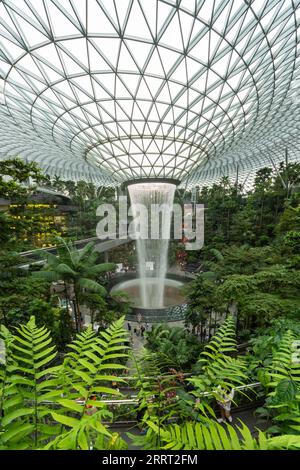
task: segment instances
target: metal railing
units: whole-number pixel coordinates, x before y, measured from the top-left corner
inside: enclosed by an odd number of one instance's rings
[[[102,403],[106,405],[115,405],[119,406],[124,405],[136,405],[140,402],[136,395],[131,395],[131,398],[113,399],[107,399],[109,400],[103,399],[97,400],[97,402]],[[256,382],[249,384],[235,387],[234,390],[237,391],[249,390],[251,391],[255,389],[262,388],[261,382]],[[199,397],[214,397],[213,394],[218,392],[217,390],[210,392],[203,392],[199,393]],[[83,405],[85,402],[82,400],[76,400],[76,403]],[[56,405],[56,402],[46,401],[42,403],[44,403]],[[169,376],[163,376],[165,378]],[[174,375],[169,377],[175,377]],[[148,380],[150,378],[152,377],[148,377]],[[147,379],[145,376],[144,379]],[[102,399],[104,395],[103,394]]]

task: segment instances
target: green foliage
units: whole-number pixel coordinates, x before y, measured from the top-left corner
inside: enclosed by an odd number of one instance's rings
[[[206,244],[208,248],[218,249],[230,244],[242,245],[247,244],[251,246],[263,247],[270,244],[276,234],[291,230],[300,230],[295,225],[293,210],[299,203],[299,191],[297,187],[300,176],[300,163],[281,163],[278,169],[262,168],[257,172],[253,189],[246,194],[242,185],[238,180],[233,184],[224,176],[219,183],[209,187],[202,187],[199,198],[206,206],[205,234]],[[280,228],[276,227],[279,222]]]
[[[63,239],[57,238],[58,248],[58,255],[56,256],[50,253],[42,254],[46,261],[46,267],[43,269],[32,274],[36,277],[47,280],[49,282],[62,281],[73,289],[75,301],[75,318],[77,331],[81,331],[82,324],[79,301],[82,295],[85,291],[99,294],[102,296],[106,296],[106,290],[99,280],[104,273],[115,269],[115,264],[109,263],[97,264],[98,254],[94,248],[95,244],[93,242],[89,243],[81,250],[77,250],[71,242],[67,242]]]
[[[180,422],[196,416],[192,397],[185,392],[184,387],[184,376],[171,367],[167,368],[168,362],[163,360],[154,353],[150,353],[144,352],[141,357],[137,359],[134,357],[136,371],[136,379],[135,386],[138,390],[138,399],[137,416],[140,428],[146,428],[150,419],[160,430],[167,422],[175,420]],[[159,437],[152,435],[150,439],[145,439],[136,437],[129,435],[137,445],[143,445],[148,449],[159,448]]]
[[[70,180],[68,181],[61,180],[61,177],[56,176],[49,181],[47,186],[59,192],[68,195],[72,202],[72,206],[76,206],[77,209],[68,220],[68,236],[78,239],[96,235],[95,231],[98,221],[96,211],[98,206],[106,202],[113,203],[115,199],[115,188],[99,187],[95,186],[93,183],[84,181],[75,182]]]
[[[44,182],[45,178],[41,171],[35,163],[28,163],[19,158],[12,158],[6,160],[0,161],[0,198],[6,199],[8,203],[13,202],[24,205],[35,186],[34,184]],[[1,242],[6,244],[8,247],[15,246],[24,233],[29,229],[32,224],[32,220],[28,219],[19,220],[18,218],[13,217],[13,211],[9,206],[5,211],[0,213],[1,232],[0,237]],[[35,183],[31,186],[25,186],[24,182],[28,182],[29,178]]]
[[[6,379],[2,387],[1,394],[3,415],[1,419],[1,425],[2,431],[0,441],[2,449],[26,449],[30,447],[36,448],[47,439],[47,416],[50,412],[49,407],[41,404],[43,400],[53,399],[55,393],[51,388],[47,379],[43,380],[43,388],[38,381],[46,377],[49,370],[50,363],[56,358],[55,346],[51,345],[50,333],[44,327],[40,328],[36,327],[33,316],[27,325],[19,327],[14,335],[9,340],[9,347],[7,351],[7,358],[5,374]]]
[[[17,325],[21,322],[27,322],[29,319],[37,302],[43,302],[43,306],[48,310],[54,307],[51,303],[50,284],[40,279],[35,279],[30,276],[23,270],[16,266],[21,263],[20,257],[13,252],[10,252],[0,257],[0,266],[2,273],[0,276],[0,284],[1,288],[0,295],[0,319],[8,326],[13,325]],[[48,324],[49,317],[43,319],[42,323],[51,328],[51,320]],[[44,312],[39,312],[39,317]]]
[[[17,267],[22,263],[22,259],[14,252],[9,252],[0,256],[0,266],[1,270],[0,279],[0,321],[8,327],[17,326],[24,322],[28,322],[31,316],[35,316],[37,325],[46,327],[51,330],[52,336],[60,351],[64,350],[65,346],[71,339],[73,332],[69,312],[66,316],[66,309],[61,309],[58,305],[57,298],[51,294],[50,287],[50,283],[44,280],[30,276],[26,271]]]
[[[126,348],[123,344],[127,334],[122,327],[123,319],[118,320],[98,337],[90,328],[76,337],[70,345],[70,351],[60,366],[54,364],[57,354],[56,349],[46,328],[36,326],[34,316],[27,324],[19,327],[13,335],[2,327],[1,334],[6,346],[6,362],[1,368],[1,391],[0,400],[2,412],[0,426],[0,449],[65,449],[76,450],[124,448],[125,444],[117,435],[111,433],[101,421],[111,419],[111,414],[103,403],[93,398],[100,394],[119,395],[118,391],[110,387],[110,382],[118,380],[111,373],[124,368],[118,361],[127,356],[125,352]]]
[[[267,397],[265,405],[266,409],[270,411],[269,415],[271,416],[275,425],[268,431],[273,433],[296,434],[300,434],[300,368],[299,351],[297,354],[297,347],[299,344],[294,333],[288,330],[282,337],[277,350],[274,354],[271,362],[266,366],[264,376],[263,384],[266,389]]]
[[[265,444],[263,450],[299,450],[300,448],[300,436],[296,435],[281,435],[283,436],[279,436],[267,439],[264,444]]]
[[[166,324],[157,324],[152,326],[152,330],[145,334],[146,340],[145,347],[150,351],[156,354],[161,359],[161,363],[165,362],[170,366],[176,369],[181,369],[188,370],[197,359],[202,348],[196,336],[190,334],[184,329],[180,327],[172,327]]]
[[[286,233],[283,239],[283,242],[285,246],[289,248],[292,253],[299,253],[300,249],[300,231],[290,231]]]
[[[147,421],[148,429],[146,436],[140,437],[132,437],[134,444],[142,446],[145,449],[171,450],[172,451],[184,450],[233,451],[231,450],[240,451],[245,450],[249,451],[266,450],[298,450],[300,447],[300,436],[294,435],[284,435],[276,437],[269,437],[268,434],[259,431],[258,438],[254,438],[249,428],[240,420],[239,426],[225,425],[221,425],[212,420],[203,423],[186,421],[184,424],[175,424],[159,427],[151,420]]]
[[[0,175],[8,176],[21,183],[26,182],[30,177],[36,182],[45,181],[45,177],[39,168],[36,163],[32,162],[28,163],[29,162],[25,162],[20,158],[11,158],[11,159],[0,161]],[[2,194],[1,197],[5,197]]]
[[[198,393],[207,391],[211,392],[214,396],[218,397],[218,388],[229,391],[233,388],[239,385],[244,385],[248,380],[246,373],[247,366],[244,358],[240,357],[234,358],[231,355],[236,353],[236,342],[235,323],[233,317],[229,316],[218,330],[209,343],[205,347],[204,351],[200,353],[200,358],[198,362],[198,378],[188,379],[197,389]]]
[[[132,312],[132,302],[129,295],[124,291],[113,291],[115,292],[110,292],[110,294],[108,298],[107,297],[108,310],[111,312],[115,312],[115,316],[120,314],[123,316],[127,316],[131,314]]]
[[[300,337],[300,322],[296,319],[288,319],[284,317],[280,317],[272,322],[272,325],[267,328],[266,327],[258,328],[250,340],[250,351],[254,354],[247,358],[252,360],[261,367],[266,367],[273,361],[273,357],[279,348],[283,337],[289,329],[296,337]]]
[[[205,340],[204,327],[208,322],[209,332],[209,337],[211,332],[211,328],[215,326],[212,321],[212,315],[216,307],[222,312],[222,306],[220,301],[217,297],[217,286],[214,279],[213,280],[205,278],[208,273],[198,274],[194,280],[187,285],[186,290],[186,294],[189,300],[187,311],[185,317],[185,326],[191,326],[194,333],[196,332],[200,333],[200,338],[202,342]]]
[[[300,164],[281,164],[278,173],[269,168],[259,169],[252,189],[246,196],[239,181],[233,184],[226,177],[210,188],[202,188],[200,198],[206,205],[205,246],[201,253],[191,253],[190,259],[201,264],[203,271],[190,285],[188,294],[190,302],[185,324],[199,334],[201,343],[182,329],[161,326],[153,329],[146,339],[148,351],[137,365],[139,424],[147,430],[147,436],[136,438],[146,449],[241,449],[299,449],[299,363],[294,361],[295,342],[299,337],[300,291],[299,222],[299,196]],[[72,334],[68,309],[59,309],[48,288],[53,281],[62,280],[75,300],[77,330],[81,330],[80,305],[87,305],[102,328],[120,315],[116,300],[106,296],[105,272],[113,265],[98,265],[98,255],[91,244],[79,252],[69,243],[59,240],[58,257],[46,254],[46,268],[32,278],[13,267],[20,263],[16,252],[0,255],[0,311],[2,323],[17,328],[9,331],[2,325],[1,335],[6,345],[6,363],[0,366],[1,393],[0,397],[1,419],[0,441],[3,449],[121,449],[127,446],[119,435],[111,432],[103,423],[112,419],[112,414],[98,396],[117,394],[111,383],[119,380],[114,374],[120,373],[127,358],[125,351],[126,336],[119,322],[97,336],[91,329],[80,332],[69,348],[63,364],[59,363],[54,342],[64,349]],[[245,427],[220,426],[216,423],[211,404],[212,398],[218,399],[218,388],[228,390],[249,382],[250,375],[252,380],[260,380],[267,396],[264,408],[260,411],[270,419],[272,425],[266,434],[259,432],[259,439],[252,438]],[[76,236],[85,233],[95,233],[97,205],[105,200],[111,202],[114,197],[114,189],[96,188],[85,182],[76,183],[55,178],[52,183],[57,189],[68,193],[79,210],[74,219],[75,227],[69,226]],[[20,185],[38,169],[11,162],[2,167],[2,175],[14,176],[15,182],[1,177],[0,194],[25,204],[29,191]],[[246,357],[237,356],[234,318],[229,317],[202,351],[208,326],[210,335],[220,321],[221,313],[237,305],[237,329],[240,338],[245,332],[262,334],[251,340],[250,351]],[[8,213],[0,214],[2,227],[1,242],[10,248],[26,228]],[[195,377],[190,380],[195,389],[189,395],[181,370],[187,370],[200,354]],[[115,256],[126,261],[129,253],[122,248]],[[37,171],[35,182],[41,182]],[[195,404],[195,396],[202,399]],[[209,391],[210,397],[201,395]],[[51,328],[51,336],[45,328]],[[170,255],[173,261],[175,250]],[[29,320],[26,326],[19,325]]]
[[[256,273],[251,275],[236,275],[228,276],[223,283],[217,289],[218,296],[224,299],[229,303],[234,300],[238,303],[239,320],[246,320],[249,324],[253,326],[269,325],[274,318],[284,315],[291,317],[300,307],[300,271],[284,267],[279,265]]]
[[[291,206],[287,206],[282,215],[278,224],[276,228],[276,232],[279,234],[284,234],[288,232],[293,231],[299,232],[300,230],[300,205],[296,207]]]
[[[155,441],[154,437],[159,438],[159,446],[154,448],[174,451],[183,450],[256,450],[260,448],[250,431],[242,421],[240,426],[234,427],[230,425],[222,426],[216,422],[211,420],[204,423],[194,422],[186,422],[182,425],[174,424],[159,428],[154,422],[149,420],[147,424],[149,428],[147,435],[144,441],[154,443]]]

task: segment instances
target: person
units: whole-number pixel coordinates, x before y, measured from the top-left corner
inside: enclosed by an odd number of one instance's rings
[[[141,330],[141,337],[143,338],[144,337],[145,327],[144,325],[141,325],[140,332]]]
[[[201,422],[201,402],[199,397],[197,397],[195,401],[194,405],[191,411],[191,415],[197,422]]]
[[[131,325],[129,322],[127,323],[128,331],[131,332],[131,328],[132,330]]]
[[[217,420],[219,423],[226,422],[226,418],[230,423],[232,422],[231,409],[231,403],[233,399],[234,395],[234,391],[233,387],[230,391],[223,389],[219,386],[218,389],[218,393],[217,402],[220,408],[221,414],[221,418]]]

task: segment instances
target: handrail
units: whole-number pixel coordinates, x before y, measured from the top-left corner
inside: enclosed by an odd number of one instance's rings
[[[118,400],[117,399],[105,400],[96,400],[100,403],[102,403],[108,405],[119,405],[117,406],[126,405],[135,405],[139,403],[139,398],[138,400],[137,395],[130,395],[134,398],[126,398]],[[234,388],[235,391],[249,389],[259,388],[261,387],[261,383],[260,382],[256,382],[256,383],[249,384],[241,386],[238,386]],[[213,398],[213,393],[217,391],[213,391],[211,392],[202,392],[198,395],[201,397],[205,397],[212,396]],[[83,405],[85,402],[81,400],[76,400],[76,401],[79,405]],[[52,404],[56,404],[55,402],[47,401],[46,401],[42,403]]]
[[[25,257],[31,254],[34,254],[42,251],[45,251],[54,250],[63,245],[52,245],[52,246],[30,250],[19,253],[20,256]],[[73,241],[74,245],[77,245],[83,243],[87,243],[91,241],[95,241],[97,240],[102,241],[96,236],[94,237],[90,237],[85,239]],[[113,234],[111,235],[115,235],[117,234]]]

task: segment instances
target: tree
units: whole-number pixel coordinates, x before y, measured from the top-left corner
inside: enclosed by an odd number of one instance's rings
[[[69,296],[68,289],[73,291],[74,299],[74,308],[76,331],[79,332],[82,327],[82,321],[80,309],[80,297],[84,291],[94,292],[104,296],[107,294],[106,290],[98,281],[99,275],[115,270],[115,264],[109,263],[97,264],[98,254],[94,249],[95,244],[91,242],[86,245],[82,250],[77,250],[71,242],[67,242],[61,238],[57,238],[58,252],[57,256],[50,253],[43,255],[47,265],[40,271],[33,273],[34,276],[45,279],[52,282],[59,281],[64,281],[66,298],[69,301]]]
[[[284,211],[282,215],[276,228],[276,233],[280,234],[284,234],[287,232],[292,231],[296,231],[300,232],[300,205],[296,206],[298,207],[287,206]]]
[[[54,302],[52,302],[50,290],[50,284],[44,280],[31,278],[25,270],[18,267],[21,261],[17,254],[13,252],[8,252],[7,254],[0,256],[0,266],[2,275],[0,275],[0,321],[4,323],[7,327],[11,326],[15,326],[21,323],[29,320],[30,314],[30,308],[35,301],[40,301],[46,303],[49,309],[54,308]],[[52,327],[49,323],[47,327]]]
[[[121,317],[125,314],[123,306],[123,302],[112,302],[110,296],[108,296],[105,299],[101,293],[87,291],[82,293],[80,298],[80,302],[88,307],[91,317],[91,324],[93,327],[96,322],[102,330],[103,329],[114,321]]]
[[[188,307],[185,317],[185,326],[192,326],[193,333],[199,332],[202,343],[205,339],[204,328],[207,322],[208,324],[208,335],[210,337],[211,329],[215,324],[212,319],[214,309],[218,306],[220,312],[221,309],[216,297],[216,290],[217,286],[215,282],[212,280],[205,279],[205,274],[198,274],[196,279],[189,283],[186,291],[189,300]]]
[[[11,159],[0,161],[0,198],[5,198],[8,202],[8,206],[6,210],[0,214],[1,232],[0,238],[2,242],[7,244],[7,246],[17,242],[26,231],[31,228],[32,222],[30,218],[16,217],[9,203],[13,202],[19,205],[21,210],[24,210],[25,205],[36,184],[44,182],[47,178],[42,173],[38,166],[34,163],[27,163],[18,158]]]
[[[245,322],[244,326],[252,328],[256,326],[269,325],[272,320],[280,316],[286,315],[288,317],[292,316],[300,309],[300,271],[289,269],[283,266],[273,266],[268,269],[260,271],[251,275],[241,275],[237,274],[226,277],[223,283],[217,288],[217,297],[223,299],[229,303],[236,302],[237,306],[239,324],[242,320]]]
[[[293,196],[293,192],[298,189],[296,189],[300,182],[300,163],[296,162],[288,163],[288,155],[286,155],[286,161],[280,163],[278,171],[274,182],[274,186],[278,192],[282,194],[282,198],[289,199]]]
[[[19,158],[11,159],[0,161],[0,197],[13,198],[26,195],[29,189],[20,185],[25,183],[32,179],[34,183],[38,183],[46,180],[47,179],[43,174],[35,162],[28,163]],[[9,177],[9,179],[5,178],[2,176]]]

